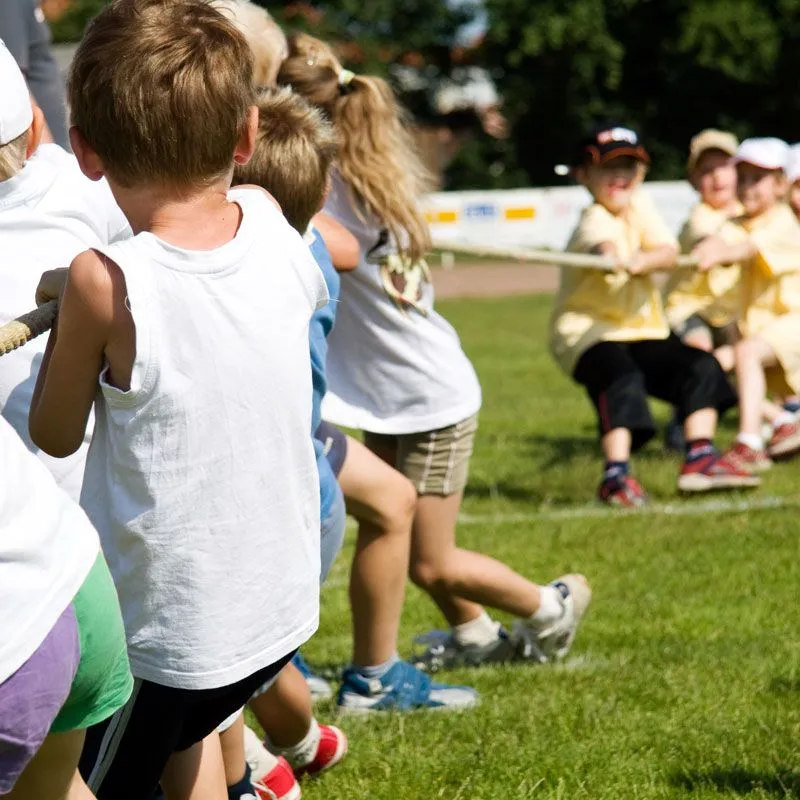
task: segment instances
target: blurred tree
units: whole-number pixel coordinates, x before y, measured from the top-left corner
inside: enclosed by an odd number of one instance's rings
[[[88,21],[92,19],[109,0],[72,0],[69,2],[60,4],[60,16],[51,21],[50,25],[55,42],[73,42],[79,40]]]

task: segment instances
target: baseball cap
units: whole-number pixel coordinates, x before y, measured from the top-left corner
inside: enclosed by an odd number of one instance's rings
[[[789,183],[794,183],[800,180],[800,143],[791,146],[790,149],[788,163],[786,169],[786,173]]]
[[[7,144],[23,134],[31,126],[33,119],[31,100],[25,80],[19,67],[2,40],[0,40],[0,85],[2,89],[0,93],[0,145]]]
[[[769,170],[785,170],[788,165],[790,148],[786,142],[781,139],[770,137],[750,138],[743,141],[737,150],[733,160],[737,163],[748,163]]]
[[[637,132],[629,127],[616,123],[606,123],[595,127],[592,133],[581,141],[576,151],[572,162],[572,166],[596,165],[605,163],[615,158],[625,156],[632,157],[646,164],[650,164],[650,157],[647,151],[641,143]]]
[[[710,150],[718,150],[732,157],[736,154],[739,146],[738,138],[731,133],[715,129],[705,129],[691,139],[689,150],[689,155],[687,163],[687,172],[693,172],[702,154]]]

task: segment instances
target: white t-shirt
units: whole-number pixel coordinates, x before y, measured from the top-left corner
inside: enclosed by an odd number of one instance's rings
[[[242,207],[242,222],[234,240],[212,251],[189,251],[169,245],[147,232],[101,250],[123,270],[136,331],[136,352],[130,391],[122,392],[101,379],[94,435],[89,453],[81,502],[97,529],[118,591],[127,636],[132,672],[137,677],[176,688],[205,689],[230,685],[273,663],[308,640],[317,628],[319,609],[320,532],[319,481],[310,431],[312,392],[308,335],[312,312],[329,301],[324,279],[307,246],[261,190],[237,189],[228,195]]]
[[[98,556],[99,544],[97,535],[83,511],[58,487],[46,467],[30,453],[7,421],[0,417],[0,620],[0,684],[14,673],[36,650],[76,594]]]
[[[328,391],[323,407],[323,417],[333,423],[376,433],[403,434],[424,432],[453,425],[477,413],[482,402],[479,381],[453,327],[433,309],[434,291],[423,265],[404,266],[391,239],[378,221],[367,215],[367,223],[362,221],[351,205],[348,188],[337,173],[324,210],[356,236],[360,247],[360,264],[355,270],[343,274],[336,324],[330,336],[327,365]]]
[[[42,271],[68,266],[78,253],[129,233],[128,224],[115,202],[105,181],[93,182],[83,176],[74,157],[54,144],[41,146],[18,175],[0,184],[0,326],[33,308],[35,292]],[[0,409],[31,451],[37,453],[52,471],[59,485],[77,501],[79,494],[91,425],[81,450],[67,459],[53,459],[37,450],[28,433],[28,415],[32,396],[47,337],[42,336],[27,345],[3,357],[0,367]]]

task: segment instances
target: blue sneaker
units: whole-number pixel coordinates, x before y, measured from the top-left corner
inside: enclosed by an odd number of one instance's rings
[[[351,713],[361,713],[383,711],[409,711],[426,709],[437,710],[462,710],[477,705],[478,693],[469,687],[433,683],[430,677],[407,662],[397,661],[382,678],[370,679],[364,677],[357,669],[350,667],[345,671],[338,696],[338,706],[341,711]]]
[[[318,700],[327,699],[333,696],[333,689],[329,682],[320,676],[314,673],[303,657],[300,652],[297,652],[291,662],[298,670],[301,673],[307,684],[313,700]]]

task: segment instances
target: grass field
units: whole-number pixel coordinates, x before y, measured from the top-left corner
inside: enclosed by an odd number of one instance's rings
[[[441,303],[441,311],[456,325],[481,377],[485,399],[460,538],[463,545],[491,553],[540,583],[573,569],[583,571],[594,585],[594,601],[569,660],[556,667],[515,666],[449,673],[446,679],[476,685],[483,697],[479,709],[459,715],[418,714],[341,720],[352,746],[348,761],[317,782],[303,785],[307,800],[372,799],[514,800],[518,798],[800,798],[800,576],[798,522],[800,464],[782,466],[766,476],[764,488],[752,493],[686,501],[677,496],[674,484],[678,465],[654,443],[636,459],[636,471],[657,506],[639,515],[607,512],[592,505],[600,468],[589,401],[554,368],[546,349],[547,296],[504,300]],[[346,587],[350,550],[345,548],[323,593],[323,627],[304,652],[318,666],[343,665],[350,651]],[[402,650],[408,652],[413,634],[442,625],[431,603],[410,587],[403,622]],[[734,432],[729,418],[720,436],[725,444]],[[330,720],[331,707],[318,708],[319,719]]]

